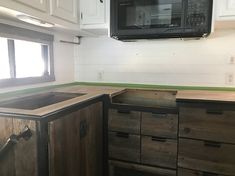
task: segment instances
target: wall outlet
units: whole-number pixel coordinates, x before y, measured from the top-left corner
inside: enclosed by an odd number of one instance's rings
[[[225,83],[228,85],[234,85],[234,74],[232,73],[227,73],[226,75],[226,79]]]
[[[235,63],[235,56],[231,56],[229,59],[229,63],[230,65],[234,65]]]
[[[104,76],[104,70],[99,70],[97,76],[98,81],[102,81]]]

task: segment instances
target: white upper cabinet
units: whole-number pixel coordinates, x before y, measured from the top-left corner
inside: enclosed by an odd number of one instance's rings
[[[81,25],[91,25],[104,24],[106,21],[106,14],[105,12],[106,0],[80,0],[80,5],[81,21]]]
[[[217,0],[215,1],[216,3],[216,20],[235,20],[235,0]]]
[[[42,11],[44,11],[44,12],[48,10],[48,0],[14,0],[12,1],[18,2],[23,4],[34,8],[35,9]]]
[[[51,15],[74,23],[78,23],[78,0],[50,0],[51,2],[50,11]]]

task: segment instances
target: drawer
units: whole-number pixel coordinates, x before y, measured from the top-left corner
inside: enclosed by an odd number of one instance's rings
[[[221,175],[213,173],[211,173],[200,171],[186,169],[180,168],[178,168],[178,176],[224,176],[226,175]]]
[[[115,132],[109,132],[109,157],[113,159],[117,159],[121,160],[126,161],[140,162],[140,136],[138,135],[133,135],[125,133]]]
[[[181,109],[180,107],[180,112],[179,119],[180,117],[179,129],[179,133],[180,137],[182,137],[198,139],[228,143],[235,143],[235,111],[219,111],[211,109],[195,108],[190,108],[182,107]]]
[[[116,161],[109,161],[109,176],[176,176],[176,171],[172,170],[165,169],[161,168],[146,166],[135,164],[127,163]]]
[[[142,127],[141,132],[143,135],[156,136],[170,138],[175,138],[177,137],[178,125],[178,115],[176,114],[158,114],[142,112]]]
[[[142,136],[141,158],[141,163],[149,165],[165,167],[171,168],[175,169],[177,164],[177,141],[168,139],[152,137]]]
[[[197,140],[185,139],[180,139],[179,142],[179,154],[178,165],[181,167],[196,170],[202,170],[202,171],[214,173],[228,175],[235,175],[235,145],[224,144],[218,143],[209,142]]]
[[[140,134],[140,112],[132,111],[127,111],[112,109],[110,110],[109,111],[109,130],[114,131],[125,132],[127,133]]]

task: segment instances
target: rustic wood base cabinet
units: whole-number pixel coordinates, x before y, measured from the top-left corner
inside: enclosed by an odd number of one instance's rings
[[[7,151],[3,152],[0,152],[0,176],[103,176],[103,161],[104,157],[103,138],[103,98],[98,98],[95,100],[91,100],[78,104],[43,117],[38,117],[19,115],[4,115],[0,116],[0,147],[2,147],[9,137],[13,134],[18,135],[25,127],[29,128],[32,134],[30,138],[26,140],[22,138]]]

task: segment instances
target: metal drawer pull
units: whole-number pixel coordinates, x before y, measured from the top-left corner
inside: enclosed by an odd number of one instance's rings
[[[166,142],[168,140],[166,138],[154,137],[152,137],[152,141],[162,142]]]
[[[26,127],[17,135],[13,134],[8,138],[6,142],[0,149],[0,158],[9,150],[15,145],[19,142],[20,139],[24,139],[25,141],[29,140],[32,136],[32,133],[28,126],[24,126]]]
[[[202,172],[202,176],[220,176],[218,174],[206,172]]]
[[[155,118],[166,118],[167,116],[168,115],[164,113],[160,114],[162,113],[152,113],[152,116]]]
[[[127,133],[117,132],[116,135],[117,137],[124,138],[129,138],[129,134]]]
[[[128,110],[119,110],[116,112],[123,114],[130,114],[132,112]]]
[[[204,142],[204,146],[208,147],[221,148],[221,143],[217,142],[205,141]]]
[[[212,110],[208,109],[207,108],[206,113],[209,114],[222,115],[223,113],[223,111],[219,110]]]

